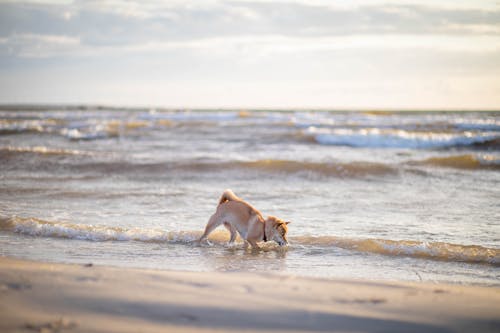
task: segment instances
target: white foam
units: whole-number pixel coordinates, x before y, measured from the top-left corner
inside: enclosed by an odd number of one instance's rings
[[[333,236],[296,236],[291,238],[291,248],[297,247],[312,246],[326,250],[332,247],[336,247],[354,251],[392,256],[404,256],[427,259],[476,263],[485,263],[498,266],[500,262],[500,249],[488,248],[476,245],[464,245],[434,242],[374,239],[364,239],[344,238]],[[126,228],[105,226],[98,226],[45,221],[33,218],[10,217],[12,218],[0,218],[0,230],[6,230],[17,233],[37,237],[51,237],[100,242],[109,241],[130,241],[184,244],[195,242],[201,235],[201,231],[167,231],[155,229]],[[210,240],[219,245],[228,243],[229,235],[226,231],[216,231],[210,235]]]
[[[427,259],[455,262],[464,262],[489,264],[497,266],[500,265],[500,249],[488,248],[477,245],[464,245],[439,242],[413,241],[403,240],[367,239],[343,238],[332,236],[322,236],[318,237],[308,236],[291,238],[292,244],[296,244],[322,246],[331,246],[354,251],[400,257],[400,256]]]
[[[84,151],[68,149],[51,148],[44,146],[21,147],[9,146],[5,147],[0,147],[0,151],[1,150],[12,152],[25,153],[33,153],[45,155],[83,155],[88,156],[93,155],[93,153]]]
[[[477,158],[479,162],[481,165],[490,166],[500,166],[500,157],[498,156],[497,156],[486,154],[482,155],[478,155]]]
[[[315,127],[311,127],[306,130],[306,135],[312,135],[318,143],[326,145],[342,145],[356,147],[383,148],[435,148],[459,146],[464,146],[486,142],[500,137],[497,133],[474,133],[470,132],[454,133],[448,133],[412,132],[401,130],[359,129],[361,130],[341,129],[336,129],[332,130],[326,129],[319,129]]]
[[[72,129],[62,129],[61,134],[72,140],[92,140],[96,139],[105,138],[109,135],[107,134],[109,133],[96,131],[86,132],[79,129],[74,128]]]
[[[24,218],[14,217],[0,220],[0,228],[26,235],[42,237],[50,237],[94,241],[131,241],[154,242],[177,242],[175,243],[191,242],[197,239],[201,235],[191,232],[170,232],[161,230],[149,229],[130,229],[114,227],[77,224],[66,223],[62,222],[52,222],[31,218]]]
[[[465,130],[470,130],[491,131],[500,131],[500,120],[490,118],[482,119],[469,119],[459,118],[451,121],[458,128]]]
[[[0,121],[0,131],[21,132],[28,131],[43,132],[45,127],[46,127],[43,121],[37,120],[24,120],[22,121],[10,122]]]

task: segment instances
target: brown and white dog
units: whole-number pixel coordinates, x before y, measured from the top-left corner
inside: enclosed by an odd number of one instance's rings
[[[230,231],[230,243],[234,242],[238,233],[245,242],[245,248],[249,244],[254,248],[258,248],[257,242],[264,241],[264,242],[273,240],[281,246],[288,245],[287,234],[288,229],[287,226],[290,222],[286,222],[276,217],[269,216],[265,220],[261,213],[251,205],[246,202],[234,194],[231,190],[227,189],[223,193],[221,197],[216,211],[210,218],[203,234],[199,240],[201,242],[206,239],[213,230],[222,224]]]

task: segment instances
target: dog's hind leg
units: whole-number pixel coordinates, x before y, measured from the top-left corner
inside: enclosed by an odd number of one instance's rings
[[[230,233],[230,237],[229,244],[233,244],[236,239],[237,235],[237,231],[235,227],[230,224],[226,222],[224,222],[224,226],[227,228]]]
[[[205,240],[212,231],[220,225],[221,221],[220,217],[219,219],[219,214],[215,213],[210,218],[206,226],[205,230],[203,234],[198,241],[199,242],[201,242]]]

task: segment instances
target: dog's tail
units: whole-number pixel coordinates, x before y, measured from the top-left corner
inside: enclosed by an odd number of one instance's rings
[[[241,199],[237,196],[236,196],[232,190],[228,189],[226,189],[223,193],[219,201],[219,205],[220,205],[228,201],[241,201]]]

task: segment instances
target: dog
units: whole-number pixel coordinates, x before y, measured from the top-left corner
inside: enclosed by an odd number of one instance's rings
[[[274,216],[268,216],[266,220],[257,209],[237,196],[230,189],[226,189],[223,193],[219,201],[216,211],[210,218],[202,235],[199,240],[200,243],[205,240],[212,231],[222,224],[230,231],[230,238],[229,243],[233,244],[238,234],[244,240],[246,249],[250,245],[254,248],[259,248],[257,242],[275,241],[278,245],[283,246],[288,245],[287,235],[289,222],[286,222]]]

